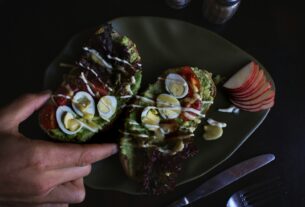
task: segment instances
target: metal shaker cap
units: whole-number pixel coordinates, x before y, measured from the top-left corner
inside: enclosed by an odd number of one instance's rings
[[[231,6],[240,2],[240,0],[217,0],[218,3],[223,5],[226,6]]]

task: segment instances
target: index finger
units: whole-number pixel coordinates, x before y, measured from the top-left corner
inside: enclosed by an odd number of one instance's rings
[[[55,169],[68,167],[89,165],[93,163],[106,158],[116,153],[117,151],[117,144],[80,144],[58,143],[53,143],[44,141],[40,141],[39,147],[38,148],[39,154],[43,154],[45,167],[49,169]]]
[[[44,91],[38,94],[27,94],[17,99],[7,106],[1,109],[1,121],[6,123],[5,124],[4,126],[8,128],[11,127],[11,128],[18,127],[19,123],[20,123],[26,119],[44,104],[50,96],[50,92],[48,91]]]

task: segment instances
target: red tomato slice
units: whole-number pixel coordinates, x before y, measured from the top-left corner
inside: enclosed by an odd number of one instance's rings
[[[87,77],[87,80],[89,84],[90,89],[96,94],[97,92],[100,96],[104,96],[108,94],[108,90],[105,85],[98,80],[95,76]],[[72,90],[77,91],[84,91],[89,92],[87,86],[81,78],[77,78],[72,81],[70,81],[70,85],[72,89]]]
[[[50,104],[47,104],[40,110],[39,115],[39,122],[42,127],[46,130],[49,130],[57,128],[57,124],[55,114],[56,116],[56,107],[52,104],[48,103]]]
[[[186,107],[196,109],[196,110],[201,111],[202,103],[199,99],[197,100],[193,103],[189,105],[190,104],[185,104],[187,105],[183,107]],[[189,120],[185,114],[186,113],[190,114],[192,116],[198,116],[194,113],[190,112],[183,112],[185,113],[181,113],[181,118],[185,121],[189,121]]]
[[[69,100],[66,98],[61,96],[57,96],[55,95],[59,94],[67,96],[71,93],[70,92],[65,85],[61,85],[56,91],[54,96],[53,98],[57,105],[59,106],[63,105],[67,105],[67,104]]]
[[[192,97],[194,94],[195,93],[194,88],[195,87],[199,90],[201,86],[200,83],[199,79],[197,77],[194,73],[192,69],[190,68],[192,67],[186,66],[180,71],[180,75],[181,75],[185,78],[188,83],[189,87],[189,90],[188,97]]]
[[[90,79],[90,83],[92,83],[91,85],[92,89],[96,94],[97,92],[100,96],[104,96],[108,94],[108,90],[105,85],[96,79],[92,79],[91,81]]]
[[[199,100],[196,100],[193,104],[192,103],[190,107],[200,111],[202,106],[202,104],[201,100],[197,99]]]

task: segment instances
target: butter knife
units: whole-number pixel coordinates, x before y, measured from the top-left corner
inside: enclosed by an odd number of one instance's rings
[[[194,202],[215,192],[225,187],[241,178],[250,173],[264,166],[274,160],[275,156],[272,154],[264,154],[247,160],[233,166],[218,174],[202,184],[194,190],[180,199],[167,206],[168,207],[180,207],[185,206]]]

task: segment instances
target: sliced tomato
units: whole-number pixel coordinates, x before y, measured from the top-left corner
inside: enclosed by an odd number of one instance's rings
[[[184,121],[189,121],[189,120],[184,114],[184,112],[180,114],[180,118]]]
[[[190,104],[186,104],[184,107],[196,109],[196,110],[201,111],[202,105],[202,103],[199,99],[194,102],[195,103]],[[190,114],[192,116],[198,116],[195,113],[191,112],[184,112],[182,113],[181,113],[180,117],[185,121],[189,121],[189,120],[185,114],[186,113]]]
[[[199,90],[201,86],[200,83],[199,79],[197,77],[194,73],[190,66],[184,66],[180,72],[180,76],[181,75],[185,78],[188,83],[189,87],[189,90],[188,97],[193,97],[194,93],[196,93],[197,92],[193,90],[196,88]]]
[[[59,106],[63,105],[67,105],[67,104],[69,100],[67,98],[60,96],[55,96],[58,94],[66,96],[69,96],[70,92],[66,86],[65,85],[62,85],[56,90],[55,94],[53,98],[57,105]]]
[[[65,105],[69,102],[68,101],[65,97],[56,97],[56,96],[53,98],[57,105],[60,106]]]
[[[93,93],[97,93],[100,95],[98,96],[103,96],[108,95],[108,90],[105,85],[96,79],[94,79],[90,80],[91,85],[90,83],[92,90],[95,92]]]
[[[202,104],[201,100],[197,99],[199,100],[196,100],[192,105],[191,103],[190,107],[200,111],[202,106]]]
[[[104,96],[108,94],[108,90],[105,85],[98,80],[95,76],[86,75],[86,78],[88,82],[90,89],[96,94],[97,92],[100,96]],[[70,87],[71,87],[73,91],[84,91],[89,92],[88,89],[87,84],[79,77],[69,81]]]
[[[48,104],[47,104],[40,110],[39,115],[39,122],[42,127],[46,130],[49,130],[57,128],[57,124],[55,114],[56,116],[56,106],[50,103]]]

